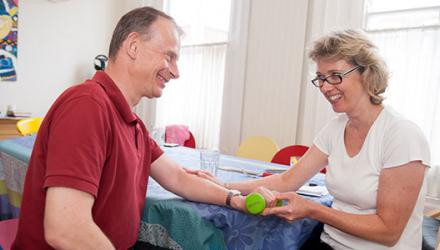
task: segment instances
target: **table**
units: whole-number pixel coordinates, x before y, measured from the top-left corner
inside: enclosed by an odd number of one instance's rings
[[[162,189],[154,180],[150,180],[145,208],[142,218],[139,240],[144,241],[174,249],[298,249],[308,237],[318,222],[307,218],[291,224],[276,217],[266,217],[249,215],[226,207],[197,203],[184,200],[170,193],[163,193]],[[194,168],[199,168],[199,155],[196,150],[183,147],[165,148],[165,153],[185,167]],[[277,167],[281,165],[240,158],[233,156],[222,155],[220,159],[220,165],[244,168],[263,171],[265,167],[272,165]],[[235,181],[253,178],[244,174],[227,172],[219,170],[218,175],[222,180]],[[310,198],[327,205],[331,203],[331,195],[319,198]],[[324,185],[324,176],[320,173],[312,181],[318,184]]]
[[[294,249],[298,249],[310,235],[313,229],[318,223],[317,221],[307,218],[290,223],[276,217],[255,216],[221,206],[211,205],[187,201],[165,190],[150,177],[145,207],[143,211],[138,240],[173,249]],[[35,136],[28,136],[0,142],[0,186],[2,181],[7,185],[6,189],[18,194],[21,202],[21,194],[24,182],[24,177]],[[169,148],[163,147],[165,153],[185,167],[192,168],[199,168],[199,154],[197,150],[184,147],[177,147]],[[244,168],[251,170],[263,171],[265,167],[271,165],[280,167],[280,165],[245,159],[233,156],[221,155],[220,160],[220,165]],[[218,170],[219,178],[229,181],[236,181],[254,178],[244,174]],[[19,212],[19,202],[10,205],[5,216],[17,217]],[[327,195],[319,198],[308,198],[330,206],[332,197]],[[323,174],[319,174],[310,181],[320,185],[324,185],[324,178]],[[3,208],[4,200],[1,200]]]
[[[14,137],[20,136],[20,134],[16,126],[17,121],[18,121],[23,118],[9,117],[0,115],[0,140],[8,139]]]
[[[13,218],[17,218],[19,214],[19,209],[21,202],[21,195],[23,191],[24,181],[27,167],[36,135],[30,135],[32,136],[20,137],[12,139],[0,141],[0,220]]]

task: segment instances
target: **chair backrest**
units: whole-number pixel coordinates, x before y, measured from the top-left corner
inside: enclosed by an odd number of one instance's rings
[[[190,138],[184,142],[184,145],[185,147],[196,148],[196,144],[195,139],[192,133],[190,132],[189,131],[190,137]]]
[[[19,120],[16,125],[17,128],[21,135],[26,136],[37,132],[42,122],[43,118],[24,118],[26,119]]]
[[[272,163],[276,163],[286,165],[290,165],[290,160],[292,156],[298,157],[302,157],[306,152],[309,148],[308,146],[298,145],[291,145],[285,147],[281,149],[275,154],[271,160]]]
[[[0,248],[6,249],[10,249],[13,241],[14,241],[17,232],[18,226],[18,219],[10,219],[8,220],[4,220],[0,221]]]
[[[274,156],[271,161],[272,163],[276,163],[290,166],[290,160],[292,156],[299,157],[299,158],[303,156],[307,151],[309,148],[308,146],[300,145],[291,145],[283,148],[278,151]],[[326,168],[320,169],[320,173],[326,174]]]
[[[237,156],[247,158],[253,159],[270,162],[274,154],[278,151],[278,147],[274,140],[268,137],[264,136],[254,136],[248,138],[242,142],[239,148],[236,153]]]

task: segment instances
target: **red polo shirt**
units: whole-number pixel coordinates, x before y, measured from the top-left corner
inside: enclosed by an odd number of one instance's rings
[[[102,71],[98,71],[92,79],[66,90],[56,101],[46,115],[37,137],[27,172],[21,207],[19,227],[13,249],[51,249],[44,239],[43,224],[46,188],[51,187],[68,187],[89,193],[96,198],[92,210],[92,215],[95,222],[117,249],[126,249],[132,246],[137,238],[141,215],[144,205],[150,166],[163,152],[160,148],[149,136],[142,121],[134,114],[119,89],[108,75]]]

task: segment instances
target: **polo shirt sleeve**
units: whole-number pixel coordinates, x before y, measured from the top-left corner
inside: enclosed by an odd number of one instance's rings
[[[149,148],[151,153],[151,163],[152,163],[157,159],[164,153],[162,149],[160,147],[155,141],[156,140],[152,139],[148,134],[147,136],[147,141],[149,145],[150,146],[146,148]]]
[[[85,95],[72,99],[61,105],[55,113],[50,123],[50,132],[48,137],[46,173],[44,184],[44,188],[58,186],[76,189],[89,193],[96,197],[100,178],[105,161],[107,145],[107,140],[109,132],[108,119],[108,115],[104,107],[97,100],[90,96]]]

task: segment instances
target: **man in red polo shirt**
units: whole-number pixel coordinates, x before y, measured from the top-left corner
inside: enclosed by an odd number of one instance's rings
[[[242,196],[234,196],[225,188],[186,172],[176,163],[170,160],[150,137],[142,121],[132,112],[132,108],[144,97],[153,98],[161,96],[163,88],[168,81],[179,77],[177,65],[180,43],[180,30],[172,18],[148,6],[131,11],[121,18],[114,31],[109,50],[109,64],[105,71],[98,71],[92,79],[66,90],[56,101],[47,114],[39,131],[27,172],[21,208],[19,227],[13,249],[128,249],[136,243],[141,214],[144,204],[149,174],[165,188],[185,198],[196,201],[223,205],[228,202],[234,207],[243,210],[244,201]]]

